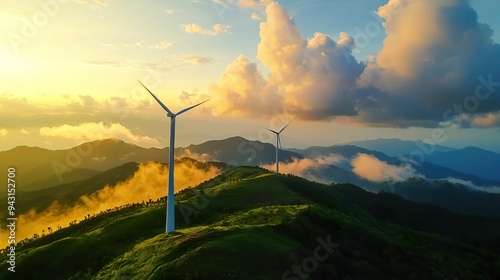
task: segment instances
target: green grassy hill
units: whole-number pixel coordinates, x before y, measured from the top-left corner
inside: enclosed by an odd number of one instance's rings
[[[497,250],[500,239],[500,220],[456,214],[438,207],[410,202],[396,196],[387,194],[370,194],[352,185],[322,185],[293,176],[277,175],[259,168],[239,167],[226,172],[194,188],[184,190],[176,196],[176,233],[168,235],[164,233],[165,219],[165,203],[139,204],[92,218],[42,237],[17,248],[16,275],[18,279],[500,279],[500,256]],[[6,256],[0,257],[0,278],[5,279],[11,272],[7,271]]]

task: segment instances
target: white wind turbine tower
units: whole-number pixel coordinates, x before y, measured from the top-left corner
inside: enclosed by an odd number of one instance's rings
[[[171,111],[149,90],[142,82],[138,81],[153,97],[167,113],[167,116],[171,118],[170,133],[169,162],[168,194],[167,192],[168,197],[166,213],[166,232],[171,233],[175,231],[175,219],[174,196],[174,153],[175,131],[175,123],[176,117],[206,102],[207,100],[192,106],[186,108],[181,110],[175,114]]]
[[[280,133],[292,122],[290,122],[286,125],[278,132],[275,131],[267,128],[264,129],[266,129],[275,134],[276,134],[277,137],[276,142],[276,173],[279,173],[279,161],[278,157],[279,147],[281,146]]]

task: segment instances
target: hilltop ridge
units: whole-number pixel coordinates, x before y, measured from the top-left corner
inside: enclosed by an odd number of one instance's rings
[[[239,167],[228,171],[193,188],[189,188],[176,195],[176,216],[177,232],[169,235],[164,234],[165,202],[134,205],[89,219],[36,240],[18,248],[18,275],[29,278],[44,275],[56,279],[151,279],[179,278],[188,279],[278,279],[293,279],[299,272],[309,275],[310,279],[347,278],[445,279],[460,276],[469,279],[496,279],[500,270],[500,255],[491,249],[500,245],[500,220],[480,217],[466,219],[465,215],[453,213],[438,207],[410,202],[390,194],[370,194],[350,184],[327,186],[294,176],[278,175],[257,167]],[[331,245],[321,260],[314,258],[315,249],[323,242]],[[449,230],[440,225],[445,216]],[[314,264],[314,269],[308,269],[305,259]],[[0,274],[5,273],[3,260]],[[417,220],[426,221],[426,227]],[[441,213],[433,216],[427,213]]]

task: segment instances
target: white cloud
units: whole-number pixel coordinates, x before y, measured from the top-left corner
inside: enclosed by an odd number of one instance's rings
[[[256,64],[241,56],[228,66],[216,85],[211,86],[212,92],[218,100],[215,110],[217,114],[221,113],[240,114],[248,116],[268,116],[285,111],[293,116],[304,119],[322,119],[331,117],[335,115],[355,115],[355,104],[351,96],[351,89],[355,86],[357,77],[362,73],[363,65],[356,62],[350,53],[354,47],[354,41],[345,33],[340,34],[340,39],[336,42],[330,37],[321,33],[316,33],[312,39],[307,40],[302,37],[299,30],[287,12],[276,3],[271,3],[266,8],[267,20],[260,24],[260,34],[261,40],[258,46],[258,58],[269,70],[269,76],[265,77],[258,70]],[[345,57],[351,58],[350,63]]]
[[[136,94],[118,97],[116,96],[98,100],[89,95],[46,95],[42,94],[34,95],[33,98],[28,99],[9,94],[0,94],[0,118],[7,124],[14,126],[18,126],[27,129],[31,127],[36,127],[43,123],[47,118],[52,119],[59,114],[63,118],[74,120],[80,118],[82,114],[89,116],[99,116],[102,120],[106,114],[118,114],[122,115],[126,112],[136,114],[147,115],[151,108],[155,105],[146,94],[140,96]],[[14,117],[19,119],[27,117],[26,121],[18,122]],[[39,118],[29,117],[34,115],[39,115]]]
[[[174,10],[170,9],[166,9],[165,12],[165,13],[170,15],[174,13]]]
[[[156,61],[134,60],[127,60],[121,61],[115,60],[107,60],[87,59],[83,59],[78,62],[88,65],[93,66],[103,67],[122,68],[136,69],[140,70],[161,71],[169,71],[173,69],[172,64],[164,61]]]
[[[271,0],[210,0],[214,3],[222,5],[228,7],[237,6],[241,8],[248,9],[264,8],[266,5],[272,2]]]
[[[277,92],[277,88],[273,85],[267,82],[257,68],[256,64],[251,62],[243,56],[239,56],[233,63],[228,66],[220,77],[218,83],[209,85],[209,90],[215,94],[214,102],[207,106],[214,106],[213,110],[216,115],[234,115],[263,116],[270,115],[274,112],[281,113],[281,111],[276,111],[280,106],[282,97]]]
[[[139,47],[142,48],[154,49],[161,50],[167,49],[173,45],[173,42],[163,41],[156,44],[150,44],[145,41],[139,41],[135,43],[134,44],[134,45]]]
[[[198,34],[207,35],[213,36],[228,32],[230,27],[229,25],[220,24],[216,24],[212,26],[212,29],[206,29],[194,23],[190,23],[192,24],[185,24],[181,25],[181,28],[188,33],[194,34]]]
[[[178,97],[183,104],[190,105],[194,104],[199,103],[208,99],[209,99],[209,96],[205,94],[199,92],[199,90],[195,88],[196,89],[191,90],[191,92],[183,91],[182,90]]]
[[[300,159],[294,158],[292,162],[286,163],[280,163],[280,172],[286,174],[291,174],[309,179],[310,180],[319,182],[324,183],[330,183],[322,178],[318,178],[318,177],[312,174],[312,171],[320,169],[325,168],[332,165],[337,165],[348,160],[340,155],[332,154],[327,155],[329,156],[319,156],[313,159],[308,158]],[[275,164],[266,164],[261,167],[271,170],[275,171]]]
[[[192,65],[204,65],[209,64],[213,62],[213,58],[206,56],[201,55],[185,54],[186,55],[178,56],[180,57],[174,56],[173,58]]]
[[[365,154],[359,154],[351,160],[351,164],[353,167],[353,172],[361,178],[366,179],[370,181],[376,182],[393,181],[402,181],[407,179],[418,175],[417,171],[408,164],[400,166],[391,165],[371,155]]]
[[[253,12],[250,14],[250,18],[253,20],[259,20],[261,19],[259,15],[255,12]]]
[[[45,106],[37,105],[33,104],[33,102],[25,97],[20,97],[19,95],[15,95],[7,93],[2,93],[0,96],[0,114],[4,113],[11,114],[19,114],[22,112],[29,112],[33,114],[41,113]]]
[[[480,114],[499,110],[500,98],[492,95],[487,101],[480,102],[474,95],[478,86],[482,87],[481,94],[486,95],[487,90],[478,77],[488,80],[493,73],[492,81],[499,80],[500,66],[492,62],[500,59],[500,46],[491,40],[492,31],[488,25],[479,23],[476,11],[465,1],[454,0],[446,1],[423,0],[419,1],[401,1],[391,0],[376,12],[387,21],[384,25],[387,35],[383,47],[376,57],[375,62],[367,67],[359,80],[366,98],[360,104],[357,121],[371,123],[390,123],[397,126],[435,126],[445,119],[462,118],[455,112],[444,117],[446,112],[459,106],[470,108],[463,103],[475,97],[480,106],[471,110],[464,110],[465,113]]]
[[[96,99],[88,95],[57,95],[51,96],[41,95],[34,95],[33,98],[28,99],[8,94],[0,94],[0,118],[2,122],[10,126],[21,127],[33,133],[32,128],[38,129],[44,126],[54,126],[66,123],[74,125],[81,122],[98,121],[111,118],[123,118],[130,115],[144,117],[159,116],[162,112],[156,110],[158,105],[151,98],[138,83],[132,83],[130,93],[120,96],[113,96],[101,99]],[[150,89],[154,90],[154,85]],[[36,115],[40,117],[33,117]]]
[[[212,155],[206,154],[208,153],[203,153],[199,154],[195,152],[190,151],[188,148],[184,148],[181,153],[177,154],[176,155],[177,158],[181,158],[186,157],[202,162],[212,161],[216,161],[216,158]]]
[[[154,44],[149,43],[145,40],[141,40],[134,43],[120,43],[116,44],[108,43],[103,43],[99,44],[103,47],[108,48],[115,50],[117,50],[124,47],[133,47],[133,46],[146,49],[160,50],[164,50],[171,47],[174,43],[175,42],[164,41]]]
[[[460,179],[450,177],[445,179],[446,180],[452,183],[459,184],[463,185],[471,190],[476,191],[491,193],[500,194],[500,187],[496,186],[478,186],[471,182],[472,181],[467,181]]]
[[[483,127],[500,126],[500,112],[493,112],[495,113],[490,113],[482,115],[474,116],[471,121],[470,121],[472,125],[479,127]]]
[[[157,140],[145,135],[136,135],[131,132],[131,130],[118,123],[106,124],[102,122],[97,123],[93,122],[89,122],[87,123],[81,123],[78,125],[67,125],[67,124],[55,127],[44,127],[40,128],[40,135],[45,136],[63,138],[80,141],[90,141],[102,139],[113,138],[120,139],[126,142],[136,144],[140,146],[147,147],[155,146],[160,147],[164,145]]]

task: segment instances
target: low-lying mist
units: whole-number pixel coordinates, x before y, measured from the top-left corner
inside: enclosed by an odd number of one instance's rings
[[[31,238],[36,234],[40,235],[49,233],[49,226],[54,232],[59,226],[66,227],[72,222],[82,220],[89,215],[91,216],[107,210],[127,204],[140,203],[143,201],[156,200],[167,195],[168,170],[167,166],[159,163],[151,162],[140,164],[139,168],[130,179],[119,183],[113,186],[106,186],[102,189],[89,195],[81,196],[77,202],[72,205],[62,205],[58,201],[54,201],[48,209],[38,212],[33,209],[18,216],[16,232],[16,241],[18,242],[26,238]],[[175,193],[188,187],[197,185],[204,181],[214,177],[221,173],[221,169],[212,166],[202,169],[190,161],[177,162],[175,168]],[[6,229],[1,229],[1,235],[6,237],[8,233]],[[5,240],[2,247],[7,245]]]
[[[406,164],[402,166],[391,165],[386,162],[380,160],[374,156],[360,153],[350,161],[353,167],[352,171],[359,177],[373,182],[398,181],[403,181],[409,178],[413,177],[420,176],[414,168],[410,164]]]
[[[319,156],[313,159],[307,158],[300,159],[296,158],[293,158],[293,161],[286,163],[280,163],[280,173],[288,174],[292,174],[298,176],[306,178],[306,179],[322,183],[332,183],[327,178],[321,177],[313,174],[315,170],[325,168],[331,165],[337,165],[347,161],[348,160],[340,155],[334,154],[330,154],[326,156]],[[274,164],[265,164],[260,166],[269,170],[274,171],[277,165]]]

